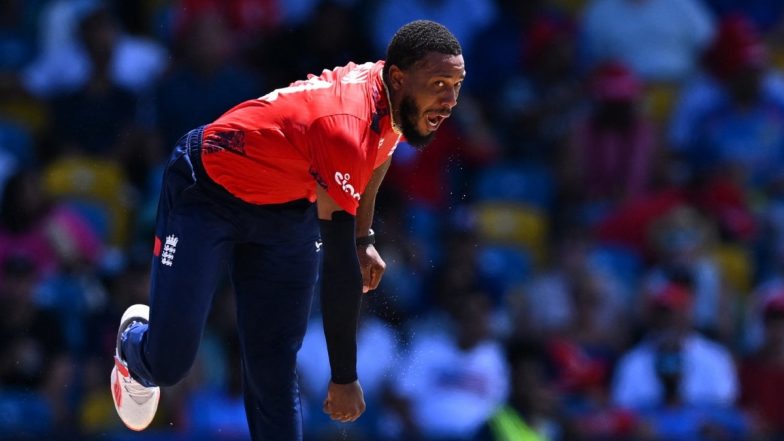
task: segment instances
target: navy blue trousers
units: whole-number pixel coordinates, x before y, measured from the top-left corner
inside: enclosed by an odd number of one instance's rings
[[[315,204],[303,200],[277,205],[256,205],[243,202],[209,179],[200,162],[201,129],[195,129],[179,140],[165,171],[157,216],[155,255],[153,259],[149,325],[132,328],[122,344],[122,350],[132,375],[145,385],[170,386],[181,380],[194,362],[217,285],[227,264],[236,297],[245,407],[252,440],[298,440],[303,437],[296,366],[296,357],[306,329],[318,268],[318,247],[319,232]]]

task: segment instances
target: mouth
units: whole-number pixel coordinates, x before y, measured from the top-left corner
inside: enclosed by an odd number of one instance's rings
[[[427,129],[432,132],[437,130],[445,119],[447,119],[450,115],[450,113],[442,112],[431,111],[431,112],[426,113],[425,117]]]

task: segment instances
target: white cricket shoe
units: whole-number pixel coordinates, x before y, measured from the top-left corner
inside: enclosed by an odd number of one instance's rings
[[[115,365],[111,373],[111,388],[114,404],[119,417],[128,428],[137,431],[144,430],[151,423],[156,412],[160,396],[160,387],[146,387],[132,378],[128,370],[126,362],[119,356],[120,340],[121,335],[133,322],[147,323],[149,319],[149,306],[140,304],[136,304],[129,307],[122,316],[117,339],[117,345],[114,358]]]

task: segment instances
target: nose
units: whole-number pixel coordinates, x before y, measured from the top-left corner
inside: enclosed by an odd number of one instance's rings
[[[457,100],[459,92],[456,88],[445,88],[440,97],[440,104],[447,108],[452,109],[457,104]]]

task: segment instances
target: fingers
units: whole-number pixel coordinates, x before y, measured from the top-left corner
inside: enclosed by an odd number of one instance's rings
[[[374,263],[361,267],[363,283],[363,293],[367,293],[371,290],[377,289],[385,271],[385,264]]]
[[[380,283],[382,277],[385,270],[385,265],[374,265],[370,272],[370,277],[369,290],[373,290],[377,289]]]
[[[360,267],[363,283],[362,290],[363,294],[368,292],[371,288],[370,282],[372,279],[372,272],[373,263],[366,263],[362,262],[365,264],[361,264]]]
[[[373,283],[374,277],[374,265],[370,264],[372,265],[367,265],[362,267],[362,277],[363,283],[362,290],[363,294],[368,292],[373,289],[377,287],[378,283],[376,281],[375,287]]]
[[[375,248],[372,245],[364,248],[358,248],[358,255],[360,262],[360,268],[363,281],[363,294],[378,288],[385,269],[386,265],[382,258],[379,255]]]
[[[367,277],[363,271],[363,293],[367,293],[371,290],[377,289],[380,283],[383,274],[385,270],[385,266],[375,264],[369,268]]]
[[[330,382],[326,398],[323,404],[323,411],[330,416],[332,420],[345,423],[356,421],[364,411],[366,407],[361,386],[357,379],[354,382],[346,384],[338,384]]]
[[[323,411],[334,421],[345,423],[353,422],[357,420],[361,415],[365,409],[355,409],[352,411],[341,411],[334,409],[329,399],[326,399],[323,406]]]
[[[331,420],[343,423],[348,423],[355,422],[359,417],[359,415],[358,415],[351,417],[347,415],[343,414],[330,414],[330,418]]]

